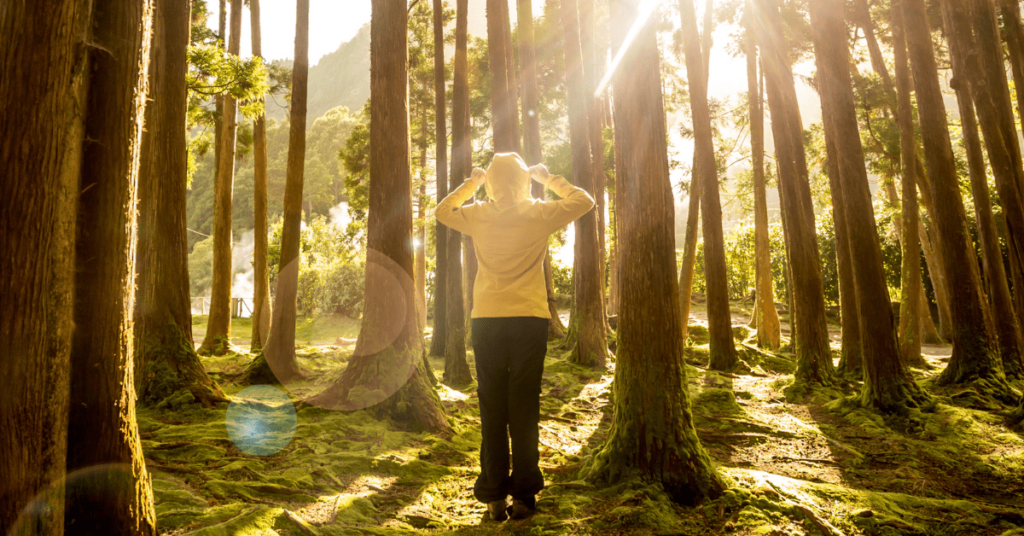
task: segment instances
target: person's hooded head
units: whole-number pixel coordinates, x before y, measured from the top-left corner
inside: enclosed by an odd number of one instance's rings
[[[487,195],[497,203],[512,203],[530,199],[530,183],[531,179],[529,169],[521,157],[516,153],[496,153],[486,172],[485,187]]]

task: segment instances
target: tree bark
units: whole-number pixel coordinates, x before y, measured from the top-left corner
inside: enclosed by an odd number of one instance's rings
[[[73,314],[75,228],[83,132],[80,100],[88,72],[83,59],[89,3],[81,0],[63,0],[43,3],[23,0],[6,3],[0,13],[0,101],[15,104],[0,108],[0,161],[4,162],[3,186],[0,190],[0,248],[7,260],[0,267],[0,337],[5,343],[4,358],[0,360],[0,374],[6,380],[0,398],[0,470],[0,534],[55,535],[64,534],[64,509]],[[39,515],[23,515],[32,510]]]
[[[213,271],[209,314],[206,334],[198,352],[202,355],[222,355],[231,351],[230,336],[231,321],[232,259],[232,204],[237,118],[237,101],[229,94],[224,94],[223,99],[222,127],[214,191],[215,206]],[[230,34],[227,53],[239,55],[241,39],[242,0],[231,0],[231,11]]]
[[[435,122],[436,199],[438,203],[448,194],[448,167],[447,144],[445,71],[444,58],[444,21],[442,0],[434,0],[433,5]],[[429,355],[434,356],[446,356],[447,334],[447,316],[448,250],[448,228],[435,219],[435,244],[434,311],[433,330]]]
[[[254,122],[253,139],[254,175],[254,292],[252,324],[251,353],[256,353],[262,350],[269,334],[272,315],[272,309],[269,288],[268,249],[267,165],[267,144],[265,118],[265,113],[261,113]],[[260,0],[249,0],[251,15],[252,52],[254,57],[262,57],[260,7]]]
[[[927,304],[923,291],[920,261],[919,211],[915,176],[917,162],[916,141],[914,135],[911,98],[911,75],[909,70],[901,7],[896,4],[890,9],[895,69],[897,98],[896,117],[900,136],[902,204],[901,209],[901,242],[902,252],[901,275],[901,311],[899,324],[900,354],[908,365],[921,366],[924,362],[921,352],[922,322],[925,314],[930,322],[930,310],[921,308],[920,304]]]
[[[595,209],[596,215],[596,230],[598,238],[598,248],[599,272],[603,297],[606,293],[605,204],[605,170],[603,132],[603,111],[602,98],[595,94],[602,75],[601,68],[603,56],[599,56],[596,37],[596,9],[595,0],[578,0],[581,41],[585,89],[590,98],[587,102],[588,133],[590,141],[592,167],[591,175],[594,186],[593,196],[596,201]]]
[[[508,106],[511,110],[510,115],[512,122],[512,134],[515,140],[515,152],[522,153],[518,106],[519,94],[516,66],[515,64],[510,16],[510,9],[508,0],[501,0],[501,11],[503,22],[505,64],[506,72],[506,83],[508,94]]]
[[[940,254],[949,282],[951,313],[954,327],[953,350],[949,364],[940,376],[940,382],[946,384],[982,380],[992,384],[992,393],[1003,400],[1010,395],[1001,368],[994,335],[989,328],[988,311],[983,296],[977,262],[963,262],[975,256],[967,228],[965,211],[959,189],[946,118],[925,8],[923,0],[904,0],[902,4],[909,56],[917,96],[918,108],[933,199],[935,203],[936,226],[941,237],[942,246]]]
[[[695,268],[697,237],[699,230],[700,196],[701,184],[695,173],[691,173],[687,220],[685,230],[683,249],[683,258],[678,281],[679,291],[679,299],[681,310],[681,329],[682,339],[685,343],[687,337],[692,295],[692,290]]]
[[[851,249],[847,220],[847,208],[844,204],[840,174],[834,139],[827,139],[826,143],[828,155],[826,164],[828,172],[833,210],[832,210],[838,273],[841,322],[841,355],[838,367],[839,372],[849,377],[860,379],[863,375],[864,349],[862,343],[860,317],[856,284],[852,263],[854,253]]]
[[[284,384],[303,376],[295,356],[295,329],[297,313],[297,292],[300,261],[301,235],[308,92],[309,0],[298,0],[296,10],[296,33],[292,77],[292,92],[287,160],[280,261],[276,283],[275,302],[269,336],[262,355],[275,379]]]
[[[466,355],[466,315],[463,285],[462,234],[452,229],[447,230],[447,262],[446,337],[444,383],[451,386],[461,386],[473,381]],[[456,36],[453,75],[452,116],[452,151],[450,187],[453,191],[470,175],[472,150],[469,110],[468,57],[467,47],[468,39],[468,0],[457,0],[456,19]]]
[[[187,57],[191,20],[191,1],[155,0],[152,46],[149,62],[149,88],[154,97],[146,107],[146,127],[141,139],[138,191],[138,244],[136,252],[137,293],[134,321],[136,392],[144,402],[157,402],[182,389],[190,391],[197,400],[207,407],[227,400],[220,388],[206,373],[193,345],[187,257],[188,245],[186,233],[187,165],[186,131],[187,93],[186,85]]]
[[[516,105],[510,92],[508,82],[509,73],[505,48],[510,45],[510,36],[506,36],[506,20],[508,16],[507,0],[486,0],[488,58],[491,81],[491,120],[493,131],[493,146],[495,152],[519,152],[519,143],[517,129]]]
[[[755,287],[757,306],[753,314],[757,328],[757,339],[759,347],[778,351],[781,343],[781,329],[775,302],[771,271],[770,244],[766,194],[766,182],[764,172],[764,128],[761,87],[758,82],[757,52],[749,19],[744,21],[747,33],[745,41],[746,51],[751,149],[754,190],[755,233]],[[745,11],[749,15],[751,7],[749,0],[745,4]]]
[[[91,75],[84,108],[86,139],[82,154],[75,255],[74,333],[72,343],[66,467],[69,474],[81,471],[82,484],[67,488],[64,523],[66,533],[156,535],[153,495],[135,419],[134,345],[131,331],[135,296],[136,200],[143,119],[145,112],[153,3],[146,0],[120,0],[96,9],[92,16],[87,71]]]
[[[1018,378],[1022,373],[1021,351],[1024,344],[1007,279],[995,219],[993,215],[975,113],[976,102],[996,182],[1007,230],[1007,241],[1013,241],[1024,228],[1024,212],[1016,215],[1022,218],[1019,223],[1014,216],[1014,208],[1020,212],[1020,200],[1016,186],[1019,173],[1014,173],[1010,145],[1017,145],[1015,128],[1010,130],[1015,139],[1004,139],[998,128],[991,84],[985,83],[977,56],[986,54],[978,52],[969,24],[969,15],[963,7],[947,0],[942,0],[941,7],[954,74],[951,84],[956,92],[968,162],[987,291],[999,351],[1005,374]]]
[[[832,139],[829,157],[838,173],[839,192],[833,192],[833,205],[843,208],[843,214],[836,226],[845,225],[849,244],[850,262],[854,277],[863,352],[864,380],[860,401],[863,405],[887,412],[903,412],[931,398],[915,384],[900,356],[895,322],[891,306],[872,205],[872,200],[859,133],[850,67],[850,57],[846,40],[835,38],[844,34],[846,26],[843,16],[844,0],[811,0],[809,7],[817,70],[818,89],[821,96],[826,141]]]
[[[796,352],[798,364],[797,379],[829,386],[835,381],[835,371],[830,352],[825,314],[823,285],[815,233],[814,217],[802,138],[802,126],[791,67],[787,55],[788,48],[782,41],[781,15],[772,0],[756,0],[755,5],[755,36],[761,51],[767,86],[779,172],[780,191],[783,199],[783,219],[788,221],[784,227],[788,236],[788,256],[792,272],[791,282],[794,300],[793,318],[798,334]]]
[[[531,166],[542,162],[543,158],[540,133],[539,102],[539,94],[537,84],[536,59],[532,9],[532,0],[518,0],[517,4],[520,68],[520,80],[522,84],[523,155],[527,165]],[[545,260],[545,274],[549,313],[551,317],[549,325],[549,337],[561,339],[565,337],[565,328],[558,314],[553,285],[549,251]],[[545,195],[544,187],[535,181],[531,186],[532,194],[535,198],[543,199]]]
[[[420,148],[420,183],[417,196],[418,224],[415,229],[414,250],[414,274],[418,321],[421,328],[425,328],[427,319],[426,288],[426,178],[425,174],[426,164],[426,142]],[[426,128],[426,106],[421,110],[423,119],[422,123],[421,139],[426,140],[427,135]]]
[[[591,210],[575,221],[576,239],[579,253],[574,274],[576,314],[569,321],[577,325],[577,338],[570,360],[575,363],[596,368],[604,368],[608,354],[606,333],[607,327],[604,298],[604,286],[597,231],[597,213]],[[582,63],[579,17],[576,0],[562,0],[560,6],[560,19],[563,29],[563,46],[565,57],[573,182],[593,196],[595,194],[589,132],[588,104],[592,100],[592,94],[588,93]]]
[[[722,214],[710,111],[707,98],[707,82],[693,0],[680,0],[683,38],[696,153],[694,176],[701,185],[700,191],[703,235],[704,239],[704,265],[707,293],[708,324],[710,341],[709,368],[729,371],[738,364],[733,338],[727,279]]]
[[[668,174],[666,135],[660,85],[657,39],[650,21],[629,48],[625,64],[631,67],[627,75],[622,72],[613,80],[615,124],[621,133],[623,167],[627,168],[616,183],[619,248],[622,270],[621,312],[619,317],[614,419],[608,440],[582,470],[590,480],[612,484],[636,475],[661,484],[674,502],[692,505],[720,497],[726,487],[700,443],[693,426],[688,397],[678,303],[675,274],[673,225],[674,200]],[[636,2],[629,0],[612,0],[613,39],[620,43],[634,17]]]
[[[323,405],[344,409],[370,408],[376,416],[390,418],[410,428],[447,434],[451,432],[438,396],[430,385],[422,356],[423,345],[415,310],[411,243],[413,230],[407,83],[408,72],[407,43],[408,15],[405,4],[386,0],[373,0],[371,23],[371,98],[369,206],[367,220],[367,251],[365,305],[360,332],[352,358],[338,382],[315,399]]]

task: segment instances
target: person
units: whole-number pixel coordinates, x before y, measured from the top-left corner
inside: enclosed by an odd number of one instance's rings
[[[560,176],[551,176],[543,163],[529,168],[517,153],[496,153],[487,170],[474,168],[471,177],[439,203],[435,210],[436,218],[444,225],[472,237],[479,268],[473,288],[472,339],[477,374],[482,433],[479,476],[473,488],[477,499],[487,504],[488,516],[496,521],[527,518],[535,512],[535,496],[545,485],[539,466],[539,400],[550,316],[547,301],[544,266],[549,236],[592,209],[595,201],[586,191],[573,186]],[[548,201],[530,197],[531,178],[557,194],[560,200]],[[483,184],[490,201],[463,206]],[[511,475],[509,446],[511,436]],[[513,504],[506,505],[509,494]]]

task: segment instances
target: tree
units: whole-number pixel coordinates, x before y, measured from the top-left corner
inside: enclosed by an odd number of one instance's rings
[[[181,389],[188,389],[196,399],[208,407],[227,399],[219,387],[206,373],[193,345],[187,257],[188,247],[186,232],[187,157],[186,134],[187,89],[185,85],[190,25],[190,2],[155,0],[153,38],[149,62],[149,88],[154,97],[146,107],[146,127],[141,139],[138,187],[138,243],[135,254],[137,295],[134,319],[136,390],[141,400],[153,402],[161,400]]]
[[[986,144],[998,187],[1007,230],[1007,242],[1012,242],[1020,227],[1014,226],[1013,207],[1020,209],[1017,182],[1010,159],[1010,149],[998,129],[994,103],[990,93],[992,84],[981,83],[979,63],[973,56],[979,55],[975,48],[976,44],[969,25],[969,15],[963,7],[944,0],[941,7],[955,78],[950,82],[956,92],[966,151],[988,297],[1004,371],[1009,377],[1022,375],[1021,351],[1024,344],[1006,276],[995,218],[992,211],[985,166],[982,155],[974,103],[977,102],[983,124],[987,125]]]
[[[85,23],[89,20],[88,3],[76,0],[41,2],[29,1],[8,2],[0,12],[0,50],[7,51],[0,59],[0,100],[18,105],[0,107],[0,157],[5,164],[0,199],[0,248],[9,260],[0,267],[0,333],[6,345],[0,369],[5,385],[0,397],[0,479],[0,533],[21,534],[19,527],[32,535],[63,535],[64,489],[69,401],[70,356],[73,321],[74,238],[83,128],[78,99],[88,72],[80,55],[84,53]],[[47,488],[54,491],[43,496],[40,508],[48,514],[16,523],[31,501]]]
[[[791,313],[797,334],[796,349],[798,364],[796,376],[800,380],[827,385],[833,383],[835,374],[829,347],[824,305],[824,294],[815,231],[807,168],[802,139],[802,128],[792,72],[780,20],[781,15],[772,0],[755,0],[754,5],[755,37],[761,51],[771,114],[784,227],[787,238],[787,255],[792,274],[790,280],[794,306]]]
[[[405,4],[386,0],[373,0],[371,24],[371,98],[369,211],[367,217],[367,253],[364,310],[360,331],[353,355],[340,379],[313,400],[323,406],[347,409],[371,408],[376,415],[389,417],[410,427],[445,433],[451,431],[438,396],[430,384],[422,357],[423,344],[415,311],[411,245],[413,228],[407,88],[408,67],[407,50],[408,13]]]
[[[445,82],[444,47],[444,13],[442,0],[434,0],[433,5],[435,124],[436,197],[438,203],[448,194],[447,159],[446,95]],[[447,248],[448,244],[447,227],[435,220],[435,259],[434,321],[430,352],[431,356],[442,356],[446,355],[447,333],[447,312],[446,308],[447,298],[448,267]]]
[[[528,166],[533,166],[543,161],[540,125],[540,104],[538,86],[532,0],[518,0],[517,4],[520,75],[519,79],[522,84],[523,157]],[[548,298],[549,312],[551,316],[549,327],[549,338],[565,338],[564,329],[556,305],[552,280],[550,250],[546,255],[544,268]],[[536,198],[541,199],[545,196],[544,186],[533,181],[531,194]]]
[[[575,222],[577,252],[576,267],[574,272],[576,309],[571,322],[575,324],[577,336],[571,359],[575,363],[597,368],[604,368],[607,357],[607,343],[606,338],[607,320],[605,315],[604,288],[597,232],[597,215],[592,211],[584,215]],[[593,196],[594,192],[589,127],[587,115],[588,102],[594,96],[586,90],[580,45],[579,14],[576,0],[561,0],[560,17],[563,28],[563,46],[566,68],[566,85],[568,90],[569,120],[573,182]]]
[[[253,132],[254,180],[254,292],[252,326],[251,352],[257,352],[261,350],[269,333],[272,314],[272,309],[269,288],[268,249],[267,180],[267,143],[265,113],[261,113],[254,122]],[[260,17],[260,0],[249,0],[251,19],[252,53],[254,57],[262,58],[261,22]]]
[[[276,284],[275,302],[269,336],[263,356],[277,381],[284,383],[302,375],[295,357],[295,331],[302,217],[302,197],[304,177],[308,91],[309,0],[297,0],[297,10],[294,61],[292,69],[292,92],[285,196],[279,267]]]
[[[140,146],[147,94],[146,80],[151,32],[152,3],[147,0],[118,0],[92,12],[89,50],[86,58],[89,80],[81,110],[86,121],[80,171],[75,252],[74,332],[71,350],[71,374],[66,466],[68,473],[107,465],[92,477],[103,494],[84,486],[67,490],[64,521],[68,531],[83,534],[156,534],[153,496],[135,418],[134,351],[131,329],[135,291],[136,200]]]
[[[764,170],[764,136],[762,98],[762,92],[759,84],[757,62],[757,52],[749,20],[745,17],[744,22],[747,33],[745,41],[746,51],[752,166],[754,183],[755,235],[755,278],[756,308],[754,315],[756,320],[758,345],[763,348],[778,350],[781,340],[781,328],[776,308],[771,274],[766,189]],[[750,0],[746,0],[745,13],[748,17],[751,11]]]
[[[890,23],[894,55],[897,99],[896,116],[900,138],[902,202],[902,218],[901,307],[899,328],[900,353],[907,364],[919,364],[923,359],[921,355],[921,334],[920,325],[925,314],[931,315],[927,309],[917,309],[915,305],[923,302],[919,241],[919,214],[916,183],[917,156],[910,94],[911,84],[901,6],[897,3],[892,3]]]
[[[468,0],[457,0],[455,53],[453,59],[452,128],[452,150],[450,187],[453,191],[469,176],[471,169],[472,145],[471,140],[467,49],[468,33]],[[446,325],[447,343],[445,349],[445,368],[443,380],[448,385],[463,385],[473,380],[466,357],[466,312],[463,292],[462,234],[452,229],[447,229],[447,272]]]
[[[505,20],[508,16],[507,0],[486,0],[487,28],[487,45],[491,84],[491,105],[493,136],[493,147],[495,152],[519,152],[519,142],[517,132],[516,104],[509,83],[509,74],[506,47],[511,47],[511,37],[506,34],[506,25]]]
[[[680,0],[682,28],[695,142],[696,162],[694,177],[700,182],[702,225],[704,240],[704,258],[707,293],[708,325],[710,341],[710,354],[709,367],[718,370],[732,370],[738,363],[733,340],[727,281],[722,216],[711,117],[707,97],[707,86],[693,0]]]
[[[985,390],[1003,400],[1011,397],[1000,365],[988,310],[984,302],[977,263],[963,260],[975,258],[967,228],[965,211],[959,188],[933,49],[923,0],[904,0],[902,4],[908,51],[917,98],[919,115],[932,196],[936,210],[934,214],[942,245],[941,256],[949,282],[950,300],[954,330],[952,358],[939,379],[943,384],[968,382],[974,380],[986,380],[991,386]]]
[[[660,483],[674,501],[690,505],[719,497],[726,487],[697,438],[690,412],[685,373],[675,274],[673,224],[674,203],[668,173],[666,134],[659,73],[657,40],[651,21],[631,45],[622,63],[631,67],[627,76],[621,72],[613,79],[615,126],[622,131],[617,138],[622,145],[622,162],[616,182],[616,221],[619,237],[621,308],[618,324],[618,351],[614,390],[615,410],[609,439],[583,469],[589,479],[610,484],[638,474],[644,479]],[[612,0],[613,40],[620,45],[636,12],[637,1]]]
[[[850,68],[849,50],[845,37],[846,24],[843,18],[843,0],[811,0],[809,7],[817,70],[816,82],[821,99],[826,140],[831,139],[829,157],[838,176],[839,191],[832,193],[834,208],[844,208],[844,218],[837,218],[836,226],[845,225],[850,249],[849,259],[854,277],[864,363],[864,381],[860,400],[863,405],[891,412],[905,412],[908,406],[915,407],[929,398],[914,382],[900,356],[896,328],[890,302],[872,205],[872,200],[859,133]],[[843,318],[844,322],[858,320]]]
[[[215,189],[214,256],[213,277],[207,331],[199,350],[200,354],[213,354],[220,355],[230,350],[232,263],[232,199],[234,175],[235,147],[237,127],[237,101],[230,93],[223,96],[222,124],[218,150]],[[242,12],[242,0],[231,0],[231,17],[228,53],[237,56],[240,52]],[[224,13],[222,4],[221,18]]]
[[[605,292],[606,270],[605,261],[606,257],[605,240],[605,158],[603,140],[604,107],[603,98],[597,95],[598,84],[601,78],[604,55],[599,48],[596,36],[596,26],[597,18],[595,0],[578,0],[584,82],[587,94],[591,96],[587,103],[588,134],[590,139],[592,169],[591,176],[594,185],[592,193],[596,202],[595,206],[598,242],[599,276],[602,283],[602,297]]]

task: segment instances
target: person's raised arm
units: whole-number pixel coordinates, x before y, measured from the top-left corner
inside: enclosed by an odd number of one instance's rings
[[[584,190],[574,186],[560,176],[550,174],[544,164],[538,164],[530,168],[531,177],[538,182],[558,195],[562,199],[547,202],[542,205],[541,216],[543,228],[549,234],[554,232],[574,221],[594,207],[596,201]]]
[[[472,219],[470,213],[462,208],[463,203],[472,198],[476,191],[484,182],[486,175],[486,171],[476,167],[472,172],[471,177],[442,200],[435,208],[435,215],[438,221],[448,227],[465,234],[472,235]]]

